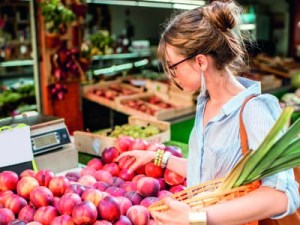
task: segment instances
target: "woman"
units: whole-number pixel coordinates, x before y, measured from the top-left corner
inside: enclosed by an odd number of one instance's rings
[[[189,155],[187,160],[166,155],[162,157],[163,165],[182,176],[187,177],[188,186],[192,186],[215,179],[225,177],[242,156],[239,132],[239,116],[241,105],[248,96],[259,95],[248,101],[242,114],[248,137],[249,149],[256,149],[275,122],[281,111],[278,102],[275,97],[265,94],[261,94],[260,83],[234,76],[239,74],[246,67],[244,61],[246,54],[245,47],[242,40],[235,30],[241,10],[235,2],[231,1],[226,3],[215,1],[203,7],[183,12],[170,21],[161,37],[158,50],[158,54],[163,66],[171,81],[180,88],[193,92],[201,89],[196,108],[195,124],[190,136],[189,147]],[[194,212],[185,204],[171,199],[167,199],[170,210],[164,213],[153,212],[152,215],[156,221],[162,224],[189,224],[192,216],[196,216],[196,221],[206,220],[209,225],[219,225],[241,224],[270,217],[275,218],[283,217],[294,212],[299,205],[298,187],[293,174],[293,170],[288,170],[262,180],[262,186],[256,190],[242,197],[205,208],[204,213]],[[136,150],[122,154],[118,159],[127,156],[136,159],[130,167],[131,171],[157,158],[156,153]],[[203,215],[207,218],[202,219],[199,215]]]

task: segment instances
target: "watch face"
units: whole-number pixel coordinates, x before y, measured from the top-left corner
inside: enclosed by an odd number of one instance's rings
[[[206,225],[207,218],[206,217],[206,212],[202,211],[198,212],[190,212],[189,215],[189,219],[190,223],[188,224],[195,225]]]

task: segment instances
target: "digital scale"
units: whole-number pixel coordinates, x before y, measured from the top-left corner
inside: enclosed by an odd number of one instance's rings
[[[0,127],[5,126],[9,126],[22,123],[26,124],[30,126],[31,139],[33,155],[37,155],[43,153],[55,150],[63,147],[71,142],[69,133],[64,120],[65,119],[52,116],[47,116],[39,114],[36,112],[28,112],[17,116],[4,119],[0,121]]]

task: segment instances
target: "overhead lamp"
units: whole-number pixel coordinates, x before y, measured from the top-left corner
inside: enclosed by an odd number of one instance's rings
[[[146,7],[164,8],[172,8],[172,4],[168,3],[158,2],[154,1],[156,2],[139,1],[137,4],[137,6]]]
[[[137,1],[132,1],[128,0],[130,1],[123,0],[125,1],[121,0],[87,0],[87,3],[105,4],[114,5],[118,5],[133,6],[137,6]]]
[[[195,5],[183,4],[175,3],[174,5],[173,3],[173,8],[176,9],[181,9],[188,10],[193,9],[201,6],[199,5]]]

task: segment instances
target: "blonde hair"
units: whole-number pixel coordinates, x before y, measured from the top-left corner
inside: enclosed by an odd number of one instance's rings
[[[247,54],[243,39],[237,27],[240,22],[240,15],[243,9],[233,1],[229,1],[225,2],[221,1],[214,1],[211,3],[202,7],[180,13],[170,20],[162,34],[158,48],[158,56],[165,70],[167,70],[167,65],[165,52],[167,44],[176,48],[179,54],[188,57],[197,53],[210,55],[214,58],[215,66],[219,71],[227,67],[236,74],[247,68],[245,61]]]

